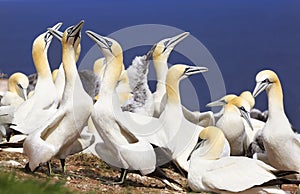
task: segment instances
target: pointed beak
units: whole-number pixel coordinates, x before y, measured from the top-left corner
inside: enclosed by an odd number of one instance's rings
[[[77,34],[77,37],[79,33],[80,33],[84,23],[84,20],[81,20],[78,24],[73,27],[72,32],[68,35],[71,36],[76,36]]]
[[[252,94],[254,98],[255,97],[257,96],[262,92],[268,87],[268,83],[266,83],[258,82],[256,85],[254,90]]]
[[[28,99],[27,94],[27,89],[25,88],[23,88],[22,91],[23,96],[26,101]]]
[[[240,110],[241,114],[241,115],[246,121],[252,130],[253,131],[254,130],[252,124],[250,120],[250,116],[249,112],[247,112]]]
[[[156,45],[155,43],[149,51],[148,51],[146,55],[146,59],[147,61],[151,59],[149,58],[151,58],[156,47]]]
[[[60,22],[58,23],[52,27],[52,29],[57,30],[62,26],[62,22]]]
[[[219,99],[221,100],[214,101],[207,104],[206,107],[214,107],[223,106],[227,104],[224,99]]]
[[[191,76],[191,75],[200,73],[208,71],[208,68],[204,67],[192,66],[190,66],[186,68],[184,74],[187,76]]]
[[[61,32],[58,31],[61,26],[62,26],[62,22],[60,22],[58,23],[51,28],[49,28],[47,29],[50,34],[54,36],[60,40],[62,39],[62,34]],[[57,36],[56,33],[51,33],[53,32],[48,29],[54,30],[53,31],[57,32],[58,35],[60,33],[61,35],[61,36]],[[51,41],[53,37],[51,37],[53,36],[49,37],[49,41],[51,38]]]
[[[57,30],[52,28],[49,28],[47,29],[49,33],[55,37],[60,41],[62,40],[63,33]]]
[[[87,30],[86,33],[91,39],[95,41],[97,45],[101,48],[104,48],[110,50],[112,53],[112,51],[110,47],[104,37],[96,33],[89,30]]]
[[[170,48],[172,49],[180,42],[187,37],[190,33],[189,32],[185,32],[183,33],[182,33],[178,35],[171,38],[170,39],[166,47],[170,49]]]
[[[200,147],[203,142],[203,140],[199,138],[199,139],[197,143],[189,155],[187,159],[187,160],[191,160],[190,159],[194,151]]]

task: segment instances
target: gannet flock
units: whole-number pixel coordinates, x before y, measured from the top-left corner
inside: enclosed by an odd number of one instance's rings
[[[103,36],[92,30],[85,31],[86,35],[97,44],[104,57],[95,61],[93,70],[78,71],[76,64],[80,56],[82,32],[84,21],[80,22],[61,31],[62,22],[50,27],[34,39],[32,47],[32,56],[37,73],[29,76],[17,71],[8,78],[8,91],[1,93],[0,112],[0,148],[10,143],[21,143],[21,149],[16,150],[24,153],[29,161],[24,168],[28,172],[38,171],[41,165],[47,165],[49,175],[53,174],[51,167],[51,159],[60,159],[63,174],[67,170],[65,164],[66,157],[83,151],[93,154],[121,172],[119,179],[115,181],[102,180],[99,184],[124,184],[127,173],[135,173],[159,179],[167,186],[177,191],[185,189],[178,181],[171,178],[164,172],[162,166],[169,163],[175,166],[175,171],[186,177],[189,188],[195,192],[236,193],[286,193],[281,188],[281,184],[300,184],[300,141],[298,135],[293,131],[284,110],[282,87],[278,76],[273,70],[263,70],[252,76],[256,85],[252,93],[247,90],[238,95],[228,94],[213,102],[207,103],[208,107],[218,106],[222,107],[219,113],[191,111],[182,105],[179,87],[180,81],[187,77],[206,72],[209,68],[176,63],[169,68],[167,62],[173,49],[190,34],[187,32],[155,42],[150,50],[142,56],[136,56],[129,67],[124,69],[122,44],[111,38]],[[58,39],[62,46],[62,59],[59,69],[51,70],[47,53],[53,37]],[[255,104],[255,97],[266,91],[268,99],[268,113],[263,115],[256,110],[252,112]],[[156,72],[157,83],[155,92],[150,90],[147,78],[149,66],[152,60]]]

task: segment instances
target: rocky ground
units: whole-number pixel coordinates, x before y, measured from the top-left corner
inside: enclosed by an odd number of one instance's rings
[[[58,160],[52,160],[53,172],[56,174],[49,177],[47,174],[47,169],[45,164],[34,173],[26,173],[24,170],[24,166],[28,161],[26,156],[22,154],[0,151],[0,172],[9,173],[14,173],[18,180],[23,180],[34,179],[43,182],[50,179],[51,182],[56,183],[61,183],[73,193],[100,193],[104,192],[109,193],[184,193],[188,192],[186,184],[186,179],[177,173],[173,172],[172,168],[164,168],[168,175],[182,184],[183,192],[175,191],[168,187],[157,179],[151,178],[130,173],[128,174],[126,183],[123,185],[106,185],[100,181],[105,179],[114,180],[119,176],[119,171],[113,170],[98,158],[90,154],[77,154],[66,159],[67,171],[65,174],[61,174],[60,164]],[[296,194],[297,188],[296,184],[292,186],[284,186],[284,189]]]

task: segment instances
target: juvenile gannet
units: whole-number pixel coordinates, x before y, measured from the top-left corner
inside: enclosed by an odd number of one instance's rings
[[[190,167],[188,173],[188,185],[193,191],[200,192],[233,193],[286,193],[275,185],[287,183],[298,183],[294,180],[289,180],[279,177],[281,176],[296,173],[289,171],[280,171],[260,161],[244,157],[234,157],[228,156],[228,146],[226,146],[226,138],[220,129],[215,127],[209,127],[202,130],[199,137],[204,140],[202,145],[192,153]]]
[[[148,68],[150,61],[149,62],[151,55],[152,57],[152,50],[150,50],[146,55],[142,56],[136,56],[132,63],[126,70],[129,80],[129,84],[132,92],[132,98],[126,101],[122,108],[123,111],[128,111],[137,113],[145,115],[152,116],[153,115],[154,107],[153,98],[151,90],[149,89],[147,77],[148,73]]]
[[[101,82],[104,72],[106,66],[105,57],[104,57],[97,59],[94,63],[93,68],[93,72],[97,75],[100,80],[100,82]],[[99,89],[96,94],[97,94],[94,99],[96,101],[98,100],[99,96],[98,97]],[[98,88],[100,89],[100,83]]]
[[[267,121],[262,131],[263,142],[266,152],[266,156],[270,164],[271,165],[278,169],[285,169],[292,170],[300,172],[300,162],[299,164],[300,156],[300,144],[299,140],[296,136],[291,127],[288,119],[286,115],[284,110],[283,99],[283,94],[280,81],[276,73],[270,70],[263,70],[256,75],[256,86],[253,92],[253,96],[255,97],[265,90],[267,94],[268,98],[268,106],[269,116]]]
[[[189,32],[185,32],[176,36],[169,38],[164,39],[160,41],[152,47],[153,53],[153,62],[156,73],[157,81],[156,90],[153,94],[154,108],[154,112],[153,116],[158,118],[164,109],[166,102],[165,93],[166,95],[166,86],[165,88],[166,77],[168,70],[168,66],[167,62],[170,54],[177,44],[179,43],[189,35]],[[203,126],[213,125],[215,123],[213,113],[209,111],[202,113],[198,111],[192,112],[183,106],[182,105],[184,117],[194,124],[197,124]]]
[[[62,61],[66,80],[65,87],[61,103],[59,108],[55,114],[41,126],[38,126],[34,132],[27,137],[24,143],[24,151],[29,158],[29,162],[26,166],[26,169],[30,168],[32,172],[40,163],[47,162],[54,157],[61,159],[62,163],[62,167],[64,170],[64,160],[70,152],[71,153],[70,149],[86,125],[91,112],[93,103],[92,100],[84,90],[78,74],[75,59],[75,47],[79,44],[81,37],[81,30],[84,22],[82,20],[79,24],[67,28],[64,33],[62,39]],[[48,29],[52,33],[56,33],[56,29]],[[49,173],[51,173],[51,169],[49,164]]]
[[[154,177],[159,179],[169,186],[177,190],[182,190],[177,186],[170,183],[177,182],[168,178],[158,166],[156,160],[157,160],[155,152],[152,145],[148,142],[134,135],[118,120],[120,116],[127,113],[121,110],[119,98],[115,89],[120,78],[123,68],[123,58],[121,46],[114,40],[107,37],[103,37],[91,31],[86,31],[88,36],[97,43],[105,57],[106,61],[106,66],[99,93],[99,98],[95,104],[94,109],[91,115],[94,125],[103,140],[103,142],[96,143],[96,151],[101,158],[111,166],[121,169],[121,176],[117,182],[109,182],[115,184],[122,184],[126,177],[128,171],[138,171],[140,174]]]
[[[231,155],[245,155],[245,154],[250,143],[249,137],[247,135],[245,130],[245,126],[242,117],[247,121],[248,125],[252,127],[250,120],[249,112],[250,110],[250,106],[248,102],[244,99],[240,97],[235,97],[235,98],[231,100],[225,105],[223,114],[216,124],[216,126],[220,128],[224,132],[225,136],[229,142],[231,147]]]
[[[38,76],[37,82],[34,93],[31,98],[22,103],[15,112],[14,117],[12,123],[15,125],[10,127],[24,134],[30,134],[35,128],[43,123],[51,117],[55,112],[58,105],[58,98],[57,94],[56,89],[53,82],[50,68],[47,57],[47,53],[48,49],[53,37],[49,32],[45,32],[36,38],[33,43],[32,51],[32,55],[35,66]],[[59,23],[52,27],[52,28],[56,30],[63,24]]]
[[[27,88],[29,84],[29,81],[26,75],[22,73],[18,72],[11,75],[8,81],[8,91],[4,94],[2,99],[1,100],[1,104],[2,106],[6,106],[10,105],[16,107],[17,107],[21,104],[26,100],[27,100]]]

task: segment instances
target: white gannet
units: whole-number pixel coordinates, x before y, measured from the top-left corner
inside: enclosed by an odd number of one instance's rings
[[[116,91],[116,88],[123,69],[123,55],[121,46],[114,40],[107,37],[103,37],[91,31],[86,31],[86,33],[91,39],[95,41],[104,55],[107,63],[103,76],[99,93],[99,98],[94,105],[94,109],[92,112],[91,117],[96,129],[104,141],[96,144],[96,152],[106,163],[121,170],[121,174],[120,179],[116,182],[110,182],[114,184],[122,184],[126,177],[128,171],[137,171],[143,175],[147,175],[151,176],[152,174],[161,172],[156,164],[156,156],[153,147],[149,142],[137,137],[133,134],[118,121],[120,115],[125,114],[121,109],[119,98]],[[162,181],[172,187],[168,178],[164,177]]]
[[[1,132],[0,132],[2,137],[6,137],[6,140],[9,141],[11,136],[13,132],[10,128],[10,125],[12,122],[13,117],[14,113],[18,106],[20,106],[26,99],[27,101],[27,88],[29,84],[28,78],[25,74],[18,72],[11,75],[8,81],[8,91],[4,93],[4,95],[2,99],[1,98],[0,115],[0,120]]]
[[[249,138],[250,142],[253,142],[255,138],[255,134],[260,130],[262,129],[265,124],[265,123],[261,121],[250,117],[251,124],[253,128],[251,128],[245,119],[243,119],[245,130]],[[224,111],[224,106],[229,102],[236,97],[238,97],[234,94],[229,94],[216,101],[209,103],[206,105],[207,107],[222,106],[222,108],[219,112],[214,114],[215,118],[215,119],[217,122],[222,115],[223,115]],[[245,99],[249,104],[251,111],[255,104],[255,100],[250,91],[243,91],[239,96]]]
[[[162,111],[165,104],[160,104],[164,101],[165,101],[164,97],[166,93],[166,78],[168,70],[168,66],[167,62],[170,54],[177,44],[179,43],[189,35],[189,32],[185,32],[176,36],[169,38],[164,39],[155,44],[152,48],[153,52],[152,56],[153,60],[153,64],[156,72],[157,83],[156,86],[156,90],[153,94],[154,102],[154,117],[159,117]]]
[[[156,90],[153,94],[154,108],[154,112],[153,116],[158,118],[164,109],[166,102],[165,93],[166,95],[166,87],[165,85],[168,68],[167,60],[168,60],[170,54],[177,44],[187,37],[189,34],[189,32],[185,32],[176,36],[169,38],[164,39],[160,41],[152,47],[153,53],[153,64],[155,68],[156,74],[157,79]],[[202,113],[198,111],[192,112],[183,106],[182,105],[182,110],[184,115],[186,119],[195,124],[206,126],[215,124],[213,113],[209,111]]]
[[[133,61],[132,63],[126,70],[128,76],[130,88],[131,88],[132,98],[126,101],[122,107],[123,112],[124,111],[128,111],[137,113],[145,115],[152,116],[153,115],[154,107],[153,98],[151,90],[149,89],[147,77],[148,73],[148,67],[150,63],[150,58],[152,55],[152,48],[146,55],[142,56],[136,56]]]
[[[29,81],[26,75],[22,73],[18,72],[11,75],[8,81],[8,91],[4,94],[0,104],[3,106],[11,105],[12,106],[17,107],[21,104],[26,100],[27,100],[27,88],[29,84]]]
[[[73,151],[70,148],[78,138],[83,129],[86,125],[92,109],[92,100],[84,90],[78,74],[75,59],[75,47],[79,44],[81,37],[81,30],[84,22],[82,20],[79,24],[67,28],[64,33],[62,39],[62,61],[64,69],[66,82],[62,100],[59,108],[55,114],[42,125],[37,127],[34,132],[27,137],[24,143],[24,151],[29,158],[29,162],[25,168],[32,171],[38,167],[40,163],[47,162],[54,157],[61,159],[62,163],[62,168],[64,169],[64,158]],[[57,33],[56,29],[47,29],[52,33]],[[49,173],[51,173],[50,163],[48,163]]]
[[[267,121],[262,131],[263,142],[266,152],[266,156],[270,165],[271,165],[278,169],[285,169],[292,170],[300,172],[300,162],[299,164],[300,156],[300,142],[296,135],[293,131],[284,110],[283,98],[283,94],[280,81],[276,73],[270,70],[263,70],[256,75],[256,86],[253,92],[253,96],[255,97],[265,90],[267,94],[268,98],[268,106],[269,116]]]
[[[224,132],[225,136],[229,142],[231,147],[231,155],[245,155],[245,154],[250,143],[250,141],[245,130],[245,126],[242,117],[247,121],[248,125],[252,128],[252,127],[249,114],[250,108],[248,101],[247,101],[241,97],[235,97],[235,98],[229,101],[224,107],[224,112],[222,116],[215,125],[220,128]]]
[[[221,130],[215,127],[209,127],[202,130],[200,134],[200,138],[204,139],[202,146],[201,146],[192,153],[190,166],[188,174],[188,185],[193,191],[200,192],[233,193],[286,193],[278,187],[276,185],[292,182],[296,183],[298,181],[281,178],[281,176],[296,173],[289,171],[279,171],[261,161],[252,159],[245,157],[234,157],[228,156],[228,146],[226,146],[226,139]]]
[[[48,49],[53,37],[49,32],[45,32],[36,38],[33,43],[32,51],[32,55],[38,76],[37,82],[34,93],[31,98],[30,98],[20,105],[15,112],[14,117],[12,123],[15,125],[10,127],[24,134],[30,134],[35,128],[43,123],[51,117],[55,112],[58,105],[58,98],[57,94],[56,89],[53,82],[50,68],[47,57],[47,53]],[[52,28],[57,30],[63,23],[59,23],[52,27]]]

